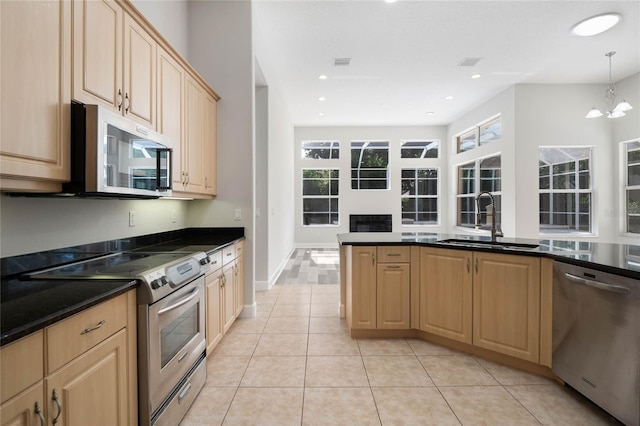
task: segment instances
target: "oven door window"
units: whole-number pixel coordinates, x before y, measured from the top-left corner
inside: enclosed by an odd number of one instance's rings
[[[198,321],[198,305],[194,305],[185,312],[180,315],[165,326],[160,331],[161,368],[164,368],[166,364],[178,354],[199,332]]]

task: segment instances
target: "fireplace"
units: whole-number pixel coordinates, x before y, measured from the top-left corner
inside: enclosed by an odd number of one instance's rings
[[[367,215],[350,215],[350,232],[392,232],[392,214],[369,214]]]

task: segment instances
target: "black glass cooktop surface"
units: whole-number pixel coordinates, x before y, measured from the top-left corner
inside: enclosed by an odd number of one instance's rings
[[[185,252],[164,253],[124,252],[105,256],[96,259],[74,263],[61,267],[44,270],[28,275],[32,279],[68,279],[72,278],[97,279],[111,279],[134,278],[141,273],[175,261],[187,256]]]

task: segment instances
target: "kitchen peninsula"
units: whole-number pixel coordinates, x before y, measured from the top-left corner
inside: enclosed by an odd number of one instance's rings
[[[341,272],[341,316],[346,317],[352,337],[417,337],[551,377],[553,292],[553,262],[557,261],[590,268],[640,281],[640,246],[631,245],[547,240],[530,240],[501,238],[496,243],[487,238],[427,233],[339,233]]]

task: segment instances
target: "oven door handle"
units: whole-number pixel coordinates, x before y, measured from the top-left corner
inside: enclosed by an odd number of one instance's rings
[[[173,304],[169,306],[163,308],[158,311],[158,315],[161,315],[165,313],[175,309],[185,304],[189,303],[189,302],[197,297],[199,292],[200,292],[200,287],[196,287],[188,296]]]

